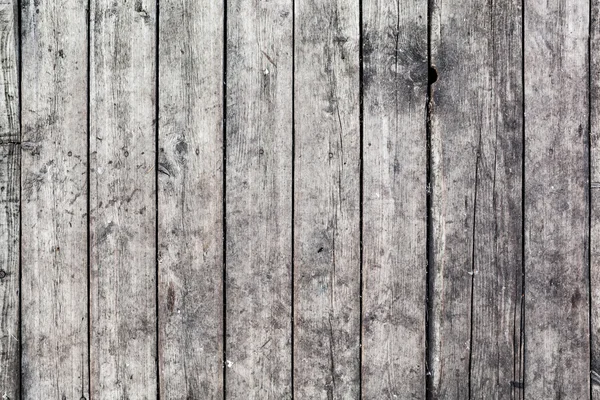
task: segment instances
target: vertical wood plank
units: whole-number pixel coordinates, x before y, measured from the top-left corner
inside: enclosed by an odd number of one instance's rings
[[[359,3],[354,1],[296,0],[295,5],[295,175],[294,222],[295,226],[294,249],[294,381],[295,395],[299,398],[351,399],[359,396],[360,280],[360,156],[359,101],[360,86],[359,71]]]
[[[522,271],[522,153],[523,146],[522,101],[521,2],[516,0],[498,2],[435,1],[432,8],[431,60],[440,78],[433,84],[430,108],[431,130],[432,238],[430,352],[432,393],[433,398],[500,398],[519,397],[522,384],[521,329]]]
[[[108,0],[93,0],[91,14],[90,141],[91,221],[90,225],[91,265],[91,394],[94,399],[138,398],[145,399],[157,399],[156,336],[156,247],[155,154],[156,18],[156,1],[142,0],[115,2]]]
[[[591,161],[590,170],[591,174],[590,197],[591,204],[590,235],[590,268],[591,332],[591,371],[592,399],[600,399],[600,190],[600,64],[600,1],[591,1],[590,40],[590,122],[590,143]]]
[[[367,0],[363,4],[363,39],[364,163],[363,300],[362,393],[364,398],[375,399],[383,394],[391,398],[425,399],[425,350],[427,194],[427,178],[426,103],[428,76],[427,41],[427,1],[406,4],[400,1]]]
[[[226,326],[226,396],[235,399],[291,399],[291,308],[292,138],[292,2],[288,0],[229,0],[227,4],[227,125],[226,148]]]
[[[87,31],[88,27],[87,1],[74,1],[59,5],[52,1],[34,1],[24,0],[22,4],[22,179],[22,374],[23,398],[89,398],[88,353],[88,329],[87,176],[88,160],[87,147]]]
[[[159,362],[161,397],[169,399],[210,399],[223,398],[223,307],[222,289],[223,245],[222,207],[223,69],[223,1],[165,0],[160,2],[159,73],[159,190],[158,194],[159,288]]]
[[[0,244],[0,297],[1,301],[0,322],[0,394],[13,399],[20,399],[19,314],[19,277],[20,197],[20,147],[18,59],[19,55],[18,40],[18,15],[17,2],[13,0],[0,0],[0,67],[3,71],[0,75],[0,85],[4,94],[0,97]]]
[[[589,1],[570,2],[563,0],[526,0],[525,5],[525,152],[525,338],[525,395],[533,399],[569,398],[586,399],[590,396],[589,346],[588,259],[588,98],[589,90],[588,61]]]

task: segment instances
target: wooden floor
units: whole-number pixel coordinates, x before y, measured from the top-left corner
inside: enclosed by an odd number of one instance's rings
[[[0,394],[3,400],[172,399],[600,399],[600,195],[600,64],[600,0],[0,0]]]

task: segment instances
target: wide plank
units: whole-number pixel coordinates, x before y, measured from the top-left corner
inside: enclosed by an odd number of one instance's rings
[[[430,302],[431,306],[429,360],[432,398],[504,398],[519,397],[522,384],[521,330],[522,274],[522,172],[523,136],[521,22],[521,2],[516,0],[497,2],[467,2],[455,0],[435,2],[432,9],[431,48],[432,77],[431,101],[429,105],[431,152],[431,285]]]
[[[90,311],[91,325],[91,394],[93,399],[157,399],[157,394],[156,254],[156,126],[156,2],[148,0],[128,0],[117,2],[110,0],[91,0],[90,137],[90,229],[91,263]]]
[[[292,2],[285,0],[229,0],[227,4],[227,70],[226,81],[227,103],[226,142],[226,390],[228,399],[290,399],[292,379],[291,361],[292,353],[291,309],[292,215],[292,33],[293,16]]]
[[[83,1],[67,2],[60,8],[51,0],[22,1],[22,179],[22,399],[60,398],[79,399],[89,397],[88,348],[88,258],[87,244],[88,224],[88,169],[87,106],[88,28],[87,3]]]
[[[370,0],[363,2],[363,78],[364,125],[363,150],[364,195],[363,206],[363,223],[362,396],[367,399],[377,399],[384,393],[391,398],[425,399],[425,363],[426,291],[427,179],[426,102],[428,82],[427,2],[422,1],[404,5],[401,1]]]
[[[335,0],[297,0],[295,4],[295,59],[294,90],[295,120],[294,241],[294,388],[296,398],[333,399],[351,399],[359,397],[360,387],[360,202],[360,152],[359,3],[355,1]]]
[[[0,67],[3,71],[0,75],[0,86],[4,92],[0,99],[0,273],[0,366],[0,394],[16,400],[20,395],[20,345],[19,341],[20,323],[19,317],[20,297],[20,259],[20,168],[20,133],[18,62],[19,50],[18,21],[18,5],[16,0],[0,0]]]
[[[159,137],[158,174],[159,347],[160,395],[167,399],[223,399],[223,239],[223,188],[223,150],[223,33],[224,23],[223,2],[208,0],[162,0],[160,4],[159,61]]]
[[[590,3],[585,0],[573,2],[562,0],[527,0],[525,4],[524,54],[525,110],[525,312],[525,394],[528,399],[586,399],[590,398],[589,285],[588,255],[589,209],[588,189],[589,181],[589,152],[588,133],[589,79],[588,48]]]

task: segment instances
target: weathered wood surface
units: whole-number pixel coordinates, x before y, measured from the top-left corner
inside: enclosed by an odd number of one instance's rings
[[[358,398],[360,389],[360,196],[360,132],[359,97],[360,93],[359,62],[359,3],[342,0],[300,0],[295,3],[295,76],[294,110],[295,120],[294,276],[294,389],[297,398],[316,398],[345,399]]]
[[[473,1],[209,0],[76,0],[60,4],[46,0],[0,0],[0,85],[0,286],[0,398],[191,399],[521,398],[544,399],[600,397],[600,253],[598,96],[600,81],[598,48],[600,7],[597,1],[535,0]]]
[[[18,15],[17,2],[13,0],[1,0],[0,5],[0,58],[0,86],[4,93],[0,98],[0,300],[0,396],[5,395],[12,399],[18,399],[20,392],[20,354],[19,333],[20,329],[19,310],[20,299],[19,286],[20,278],[19,265],[20,221],[19,214],[20,192],[20,129],[18,63]]]
[[[590,205],[591,209],[590,216],[590,299],[591,303],[590,310],[590,320],[591,369],[590,374],[593,399],[600,399],[600,1],[591,1],[590,54],[590,143],[591,161],[590,170]]]
[[[433,3],[431,34],[431,62],[438,76],[437,82],[432,83],[429,111],[431,120],[431,217],[432,229],[430,351],[431,392],[433,398],[518,398],[522,379],[521,358],[522,245],[522,114],[521,10],[519,1],[473,4],[461,1],[442,1]]]
[[[577,398],[584,399],[590,398],[590,374],[588,250],[589,213],[588,190],[589,179],[588,116],[589,76],[588,51],[589,17],[590,5],[588,1],[567,2],[560,0],[530,0],[525,3],[524,39],[525,123],[525,198],[524,206],[525,246],[525,398],[544,399]]]
[[[226,391],[228,398],[261,399],[289,399],[292,395],[291,263],[292,259],[292,35],[293,11],[291,2],[281,0],[252,2],[245,0],[230,0],[227,4],[227,50],[226,193]]]
[[[365,399],[376,399],[385,394],[390,398],[425,399],[425,331],[426,293],[427,147],[425,118],[428,81],[427,2],[403,5],[398,1],[370,0],[363,2],[363,93],[364,109],[363,166],[364,172],[363,231],[362,394]]]
[[[109,0],[93,0],[91,4],[90,87],[90,228],[91,263],[90,309],[91,323],[91,396],[95,399],[157,399],[156,332],[156,173],[155,153],[156,129],[156,64],[156,2],[143,0],[116,2]]]
[[[87,110],[87,37],[88,23],[86,2],[74,1],[59,7],[52,1],[23,1],[22,6],[22,70],[22,122],[22,215],[22,397],[26,399],[59,398],[89,398],[88,351],[88,301],[87,237],[88,217],[87,212],[88,190],[87,171],[88,167]]]
[[[223,163],[222,159],[223,119],[223,6],[222,2],[189,0],[165,0],[160,2],[159,65],[158,213],[159,307],[159,348],[160,396],[167,399],[214,399],[223,397],[223,311],[222,282],[223,254],[222,245]]]

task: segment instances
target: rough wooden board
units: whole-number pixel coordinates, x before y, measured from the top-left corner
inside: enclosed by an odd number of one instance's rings
[[[223,2],[188,0],[164,0],[160,2],[159,79],[159,177],[158,207],[159,285],[159,362],[161,397],[171,399],[212,399],[223,398],[223,301],[222,293],[223,241],[222,213],[223,65]]]
[[[20,147],[17,143],[20,139],[19,112],[18,51],[18,13],[16,0],[0,0],[0,65],[2,72],[0,76],[0,83],[4,95],[0,97],[0,264],[0,396],[5,395],[12,399],[18,399],[20,395],[19,320],[19,261],[20,215],[19,211],[20,195]]]
[[[521,358],[522,234],[522,103],[521,16],[520,1],[511,0],[498,3],[475,3],[459,1],[436,2],[432,8],[431,57],[440,79],[433,84],[431,109],[433,258],[431,267],[432,293],[430,364],[433,398],[506,398],[519,396],[522,377]]]
[[[0,77],[0,86],[2,90],[2,96],[0,96],[0,143],[11,142],[17,142],[20,140],[19,121],[19,103],[18,94],[19,90],[18,73],[19,42],[18,31],[18,8],[17,0],[0,0],[0,48],[1,52],[0,63],[1,72]]]
[[[370,0],[363,3],[363,31],[364,139],[363,150],[364,167],[363,236],[363,293],[362,396],[367,399],[379,398],[384,394],[389,398],[425,399],[425,340],[426,266],[427,173],[425,109],[428,77],[427,42],[427,2],[404,3],[397,1]]]
[[[360,215],[359,192],[360,187],[359,74],[359,3],[342,0],[300,0],[295,2],[295,177],[294,222],[295,226],[294,249],[294,385],[296,398],[357,399],[359,394],[360,280]]]
[[[588,96],[588,45],[589,1],[568,2],[563,0],[527,0],[525,7],[525,153],[525,396],[534,399],[557,399],[561,398],[586,399],[590,397],[590,376],[588,280]]]
[[[0,295],[1,302],[0,321],[0,382],[0,396],[5,395],[10,399],[20,399],[19,316],[19,205],[20,195],[19,186],[20,176],[19,161],[20,149],[18,144],[0,144],[0,244]],[[14,127],[18,132],[19,126]]]
[[[591,159],[590,172],[591,187],[590,198],[591,203],[590,254],[590,265],[591,333],[591,373],[592,399],[600,399],[600,44],[600,1],[591,1],[590,40],[590,88],[591,92],[590,117],[590,145]]]
[[[70,2],[59,8],[53,1],[23,1],[22,9],[22,188],[22,398],[31,399],[66,398],[72,399],[89,398],[88,351],[87,184],[87,35],[88,21],[85,1]]]
[[[226,389],[228,397],[244,399],[291,399],[291,312],[292,134],[292,2],[286,0],[256,1],[230,0],[227,5],[227,123],[226,150],[226,289],[227,317],[226,362]]]
[[[156,264],[155,139],[155,80],[156,2],[148,0],[114,2],[110,0],[92,0],[91,16],[90,162],[91,264],[91,394],[94,399],[157,399],[156,336]]]

